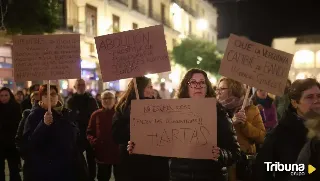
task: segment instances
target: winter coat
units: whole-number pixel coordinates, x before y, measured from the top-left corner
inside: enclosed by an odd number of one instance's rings
[[[98,110],[93,113],[90,119],[87,131],[87,137],[90,143],[94,150],[97,164],[98,163],[107,164],[117,164],[119,161],[119,147],[114,141],[112,137],[112,120],[114,113],[115,113],[114,108],[109,110],[103,108]]]
[[[168,158],[162,157],[153,156],[145,155],[128,155],[127,149],[128,141],[130,141],[130,105],[122,112],[117,110],[113,118],[112,125],[112,134],[115,142],[120,145],[120,162],[118,167],[119,169],[118,171],[121,173],[120,178],[121,181],[169,181],[169,167]]]
[[[254,172],[256,180],[263,181],[284,181],[289,179],[291,173],[283,171],[281,172],[275,172],[267,171],[267,168],[265,162],[279,162],[282,164],[291,164],[295,163],[300,152],[302,148],[306,142],[307,131],[308,131],[304,124],[304,120],[297,115],[294,109],[291,106],[287,111],[283,118],[279,123],[277,127],[273,129],[270,133],[266,138],[262,147],[257,156],[255,168]]]
[[[177,181],[186,180],[195,181],[199,180],[206,181],[226,181],[228,178],[227,167],[237,162],[237,161],[240,156],[240,147],[236,137],[235,132],[233,128],[231,120],[227,113],[221,105],[217,103],[217,136],[218,142],[217,146],[221,149],[221,155],[218,161],[208,160],[189,159],[179,158],[172,158],[170,167],[171,179],[173,181]]]
[[[53,123],[49,126],[44,123],[44,115],[46,111],[45,109],[38,107],[30,113],[26,121],[23,135],[23,139],[28,141],[28,157],[31,175],[33,181],[77,181],[81,178],[80,180],[87,180],[87,172],[83,156],[80,152],[78,146],[79,130],[75,121],[74,120],[74,115],[69,109],[64,109],[58,112],[52,109],[53,119]]]

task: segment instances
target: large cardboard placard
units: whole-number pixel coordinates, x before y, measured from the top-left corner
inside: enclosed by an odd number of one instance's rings
[[[13,69],[11,68],[0,68],[0,78],[13,78]]]
[[[131,140],[135,142],[135,146],[134,153],[157,156],[202,159],[212,159],[212,146],[217,145],[217,139],[216,100],[213,98],[208,98],[204,99],[183,99],[163,100],[159,99],[149,100],[133,100],[131,107],[131,118],[130,122],[131,134]]]
[[[145,75],[149,73],[157,73],[171,71],[171,68],[164,35],[164,29],[162,25],[155,26],[129,31],[107,35],[96,37],[95,40],[102,74],[102,78],[105,82]]]
[[[280,96],[284,93],[285,88],[289,72],[293,59],[293,55],[282,51],[277,50],[235,35],[231,34],[229,38],[228,45],[223,58],[220,68],[219,73],[224,76],[228,77],[256,88],[261,89]]]
[[[44,80],[69,79],[81,78],[81,69],[80,46],[80,34],[62,34],[60,35],[27,35],[17,36],[13,37],[13,49],[12,51],[13,57],[14,77],[15,81]]]

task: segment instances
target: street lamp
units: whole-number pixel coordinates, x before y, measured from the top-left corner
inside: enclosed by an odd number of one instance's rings
[[[197,20],[197,29],[201,31],[203,31],[208,29],[208,21],[204,19],[201,19]]]

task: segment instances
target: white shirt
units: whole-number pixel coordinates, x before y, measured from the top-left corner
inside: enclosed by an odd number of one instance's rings
[[[171,95],[169,91],[167,90],[159,90],[159,94],[162,99],[171,99]]]

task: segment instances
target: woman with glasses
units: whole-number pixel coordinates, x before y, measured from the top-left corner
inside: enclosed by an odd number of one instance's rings
[[[189,159],[179,158],[172,158],[170,168],[170,173],[171,181],[227,181],[227,171],[226,167],[231,165],[235,163],[239,157],[240,154],[239,145],[236,139],[234,131],[232,126],[231,121],[227,116],[227,114],[219,104],[217,106],[217,138],[218,144],[212,148],[212,159],[208,160]],[[196,99],[210,97],[214,97],[214,92],[211,84],[205,72],[199,69],[192,69],[187,72],[182,81],[177,96],[179,98],[192,98]],[[134,144],[129,144],[128,149],[130,153],[134,148]]]
[[[39,90],[40,98],[39,107],[32,110],[27,119],[25,125],[23,137],[24,140],[28,140],[28,156],[30,167],[30,176],[32,181],[72,181],[87,180],[86,170],[84,158],[79,149],[77,144],[79,135],[79,130],[74,120],[73,113],[58,103],[58,90],[56,86],[50,86],[50,99],[48,99],[47,92],[47,85],[42,85]],[[51,104],[51,113],[48,109],[49,100]]]
[[[233,121],[233,125],[236,131],[237,138],[241,148],[242,156],[241,160],[237,163],[236,168],[232,168],[232,174],[237,177],[238,180],[247,181],[251,179],[251,172],[252,164],[255,158],[256,150],[255,144],[259,144],[263,143],[266,133],[264,125],[258,107],[249,104],[245,105],[245,109],[241,110],[243,104],[246,91],[244,84],[229,78],[224,77],[219,80],[216,91],[218,100],[221,105],[227,110],[228,114]]]

